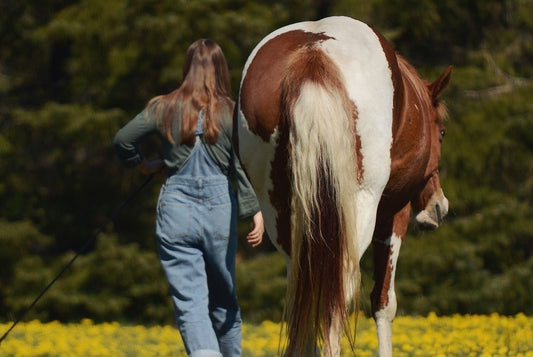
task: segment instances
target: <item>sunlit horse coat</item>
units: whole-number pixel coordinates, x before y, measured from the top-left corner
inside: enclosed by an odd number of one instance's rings
[[[417,220],[425,226],[437,227],[448,210],[448,203],[441,190],[438,173],[441,141],[445,131],[441,121],[444,112],[437,98],[449,82],[450,68],[432,84],[423,81],[409,64],[395,52],[383,37],[364,23],[345,17],[331,17],[315,22],[303,22],[281,28],[268,35],[255,48],[245,64],[236,111],[234,133],[236,149],[259,198],[269,236],[278,249],[286,254],[290,274],[287,299],[287,355],[309,356],[318,352],[316,346],[321,344],[326,355],[340,355],[339,340],[347,319],[349,303],[359,299],[359,263],[361,256],[374,239],[376,269],[372,305],[378,329],[380,356],[391,355],[391,324],[396,312],[394,273],[400,245],[407,228],[411,204],[417,213]]]

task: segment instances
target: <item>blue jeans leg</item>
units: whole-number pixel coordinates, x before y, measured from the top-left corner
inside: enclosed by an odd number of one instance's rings
[[[190,354],[198,350],[205,350],[213,352],[219,352],[218,340],[209,315],[209,296],[207,280],[202,252],[194,247],[184,246],[175,243],[171,244],[159,238],[158,243],[159,256],[168,281],[171,294],[175,309],[177,326],[180,331],[187,353]]]
[[[220,349],[224,357],[241,357],[241,316],[236,294],[235,273],[235,258],[237,247],[236,219],[235,208],[227,207],[211,207],[207,206],[211,218],[212,228],[210,224],[206,224],[205,251],[205,258],[208,280],[210,307],[210,315],[218,338]],[[225,236],[221,236],[221,231],[226,231]],[[227,229],[221,228],[222,225],[227,225]]]

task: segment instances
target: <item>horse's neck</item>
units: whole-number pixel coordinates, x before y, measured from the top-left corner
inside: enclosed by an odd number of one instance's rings
[[[419,87],[422,84],[414,82],[417,78],[413,78],[411,72],[407,76],[402,69],[402,88],[396,89],[401,91],[400,95],[401,101],[399,114],[394,119],[393,128],[393,140],[391,152],[391,178],[389,182],[396,182],[396,187],[387,186],[386,190],[394,190],[396,195],[402,194],[400,192],[411,190],[414,183],[418,178],[424,175],[426,165],[429,158],[430,146],[430,137],[429,126],[426,121],[428,113],[427,103],[423,102],[423,88]]]

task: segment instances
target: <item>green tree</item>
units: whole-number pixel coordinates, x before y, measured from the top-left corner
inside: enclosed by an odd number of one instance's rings
[[[289,23],[332,15],[348,15],[365,21],[380,31],[429,79],[435,78],[445,64],[455,65],[451,87],[446,93],[450,116],[443,152],[441,179],[452,208],[444,227],[426,234],[412,229],[403,246],[397,276],[400,313],[406,313],[531,312],[532,236],[532,138],[533,6],[530,1],[512,0],[424,1],[400,0],[275,1],[217,0],[184,1],[23,0],[0,2],[0,178],[0,238],[3,262],[0,272],[0,319],[10,318],[20,312],[119,205],[145,178],[120,166],[110,146],[116,130],[141,110],[152,96],[170,91],[180,84],[184,51],[195,39],[208,36],[221,44],[230,64],[233,88],[236,95],[243,65],[255,45],[269,32]],[[166,288],[155,254],[153,236],[154,211],[160,182],[156,180],[143,190],[98,237],[96,245],[83,255],[42,301],[33,316],[45,319],[75,320],[81,317],[164,323],[172,320]],[[258,252],[239,249],[239,291],[245,317],[258,320],[275,316],[283,300],[285,274],[281,257],[266,246]],[[364,291],[370,292],[372,262],[367,251],[364,261]],[[150,154],[157,155],[158,145],[150,141],[143,148]]]

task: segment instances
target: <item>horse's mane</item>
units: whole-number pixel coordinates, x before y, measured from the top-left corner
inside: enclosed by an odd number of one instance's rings
[[[448,112],[446,104],[439,99],[436,104],[432,102],[431,93],[429,93],[428,87],[430,83],[422,78],[414,67],[404,58],[400,54],[396,54],[399,68],[403,75],[404,79],[408,80],[415,92],[419,100],[424,106],[423,110],[426,112],[431,109],[434,105],[440,120],[448,119]]]

